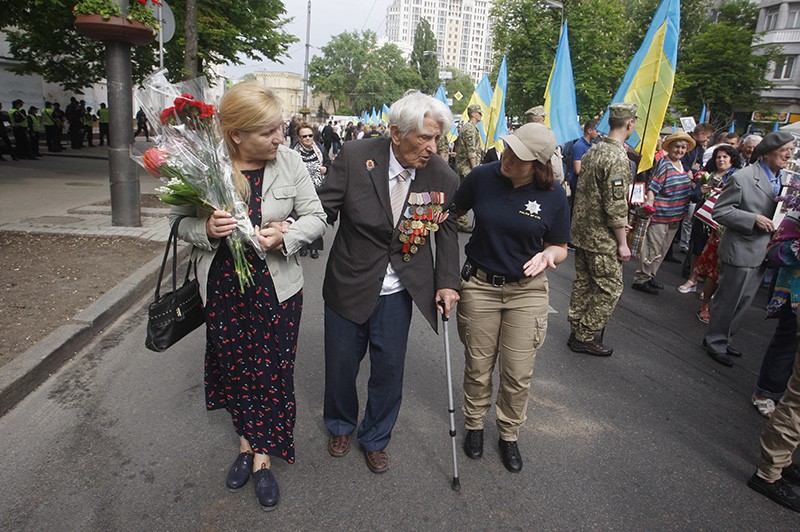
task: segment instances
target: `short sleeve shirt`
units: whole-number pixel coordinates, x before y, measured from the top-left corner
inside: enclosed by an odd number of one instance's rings
[[[570,241],[570,216],[566,195],[562,187],[556,185],[550,190],[539,190],[532,183],[514,188],[510,181],[501,174],[501,161],[477,167],[467,175],[457,192],[454,201],[458,210],[474,210],[475,226],[465,250],[468,259],[482,269],[493,274],[517,277],[524,277],[523,265],[535,255],[543,250],[545,244],[563,244]]]
[[[576,141],[573,147],[572,156],[572,162],[577,161],[581,161],[584,156],[593,145],[587,141],[582,137]],[[574,166],[570,165],[569,169],[570,173],[569,182],[574,186],[579,176],[574,171]]]

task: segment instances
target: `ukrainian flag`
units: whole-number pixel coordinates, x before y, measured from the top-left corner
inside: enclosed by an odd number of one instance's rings
[[[638,171],[642,172],[652,167],[658,137],[672,93],[677,59],[677,51],[680,28],[680,0],[662,0],[652,20],[641,46],[631,61],[621,84],[611,103],[626,102],[634,102],[638,104],[636,132],[627,142],[641,154]],[[598,128],[602,132],[609,132],[607,110]]]
[[[581,137],[582,133],[578,117],[574,79],[568,39],[568,28],[567,21],[564,21],[553,67],[546,87],[544,100],[545,124],[553,131],[557,144],[561,145],[567,142]]]
[[[444,86],[441,83],[435,94],[434,98],[440,101],[450,108],[448,103]],[[457,124],[453,123],[451,131],[447,133],[448,137],[448,142],[452,142],[458,135]]]
[[[389,123],[389,107],[385,104],[383,104],[381,112],[381,121],[388,125]]]
[[[469,102],[462,115],[462,123],[469,122],[468,106],[475,104],[480,104],[483,111],[483,117],[482,121],[478,123],[477,127],[482,137],[484,148],[486,145],[487,134],[487,129],[490,117],[490,106],[493,94],[490,81],[488,77],[485,73],[483,77],[473,92]],[[448,141],[453,142],[458,135],[457,128],[455,135],[451,134]]]
[[[505,109],[505,99],[507,91],[507,65],[506,56],[504,55],[501,64],[490,107],[491,109],[488,124],[486,150],[494,145],[499,155],[504,149],[504,144],[500,137],[508,134]]]

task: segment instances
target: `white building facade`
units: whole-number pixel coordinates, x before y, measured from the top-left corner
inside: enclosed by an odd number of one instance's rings
[[[763,37],[757,45],[777,44],[783,48],[781,56],[768,72],[767,77],[773,85],[772,89],[762,93],[763,98],[768,101],[772,108],[769,112],[755,112],[752,119],[758,121],[786,123],[800,121],[800,1],[772,0],[752,0],[760,9],[757,32],[763,33]]]
[[[440,68],[452,66],[470,75],[475,83],[491,71],[493,62],[491,24],[489,18],[491,0],[396,0],[387,8],[386,25],[386,36],[388,41],[397,45],[407,54],[413,49],[414,34],[418,24],[423,17],[429,22],[437,41],[437,56]]]

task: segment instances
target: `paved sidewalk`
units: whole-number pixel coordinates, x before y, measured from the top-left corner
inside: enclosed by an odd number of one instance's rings
[[[96,204],[108,201],[110,194],[107,150],[101,146],[79,150],[68,150],[55,154],[42,153],[42,159],[0,162],[0,195],[3,199],[3,207],[0,211],[0,231],[75,235],[93,237],[129,237],[165,242],[169,233],[165,209],[142,209],[140,227],[112,226],[111,207]],[[157,257],[110,289],[87,308],[0,369],[0,417],[40,385],[66,361],[80,351],[109,325],[153,290],[162,257]],[[145,172],[139,171],[141,194],[152,194],[159,183]],[[136,146],[142,151],[149,145],[137,140]]]

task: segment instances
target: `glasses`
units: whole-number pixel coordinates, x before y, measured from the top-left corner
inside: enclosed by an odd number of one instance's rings
[[[313,134],[309,134],[307,135],[300,135],[301,138],[313,138]]]

